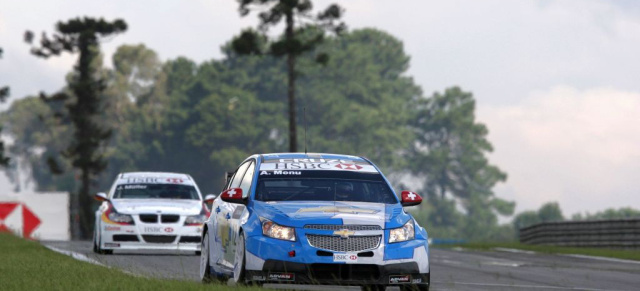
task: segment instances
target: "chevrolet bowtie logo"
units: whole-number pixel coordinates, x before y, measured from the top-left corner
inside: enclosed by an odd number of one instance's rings
[[[341,229],[343,230],[335,231],[333,233],[334,235],[338,235],[342,238],[347,238],[351,235],[355,234],[355,232],[354,231],[350,231],[347,229]]]

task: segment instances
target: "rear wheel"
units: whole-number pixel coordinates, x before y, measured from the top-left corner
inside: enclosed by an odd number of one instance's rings
[[[244,234],[241,232],[238,237],[236,244],[235,256],[233,274],[233,280],[236,284],[243,285],[245,284],[245,241]]]
[[[215,277],[211,275],[211,270],[209,256],[210,251],[208,241],[208,236],[206,232],[202,240],[201,246],[200,257],[200,278],[203,283],[210,283],[215,281]]]

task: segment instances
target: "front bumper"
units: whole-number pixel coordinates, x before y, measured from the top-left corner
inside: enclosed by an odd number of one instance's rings
[[[361,285],[385,285],[390,286],[408,284],[419,284],[430,285],[430,273],[420,273],[417,262],[409,262],[383,265],[363,264],[325,264],[321,263],[307,264],[273,260],[267,260],[264,264],[263,269],[259,271],[253,270],[247,270],[246,277],[248,281],[271,283],[320,284]]]
[[[200,251],[201,245],[202,226],[181,226],[175,225],[171,226],[153,227],[161,229],[158,231],[147,226],[125,225],[104,225],[101,231],[101,249],[112,250],[156,250],[179,251]]]

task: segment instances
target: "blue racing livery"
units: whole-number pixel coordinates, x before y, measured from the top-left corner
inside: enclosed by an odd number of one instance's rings
[[[212,214],[206,222],[203,230],[200,275],[203,281],[207,282],[229,278],[237,283],[283,283],[360,285],[367,289],[383,289],[387,286],[398,286],[403,290],[428,290],[430,281],[428,234],[403,207],[420,204],[422,198],[410,190],[396,193],[376,166],[365,158],[344,155],[287,153],[254,155],[246,159],[228,179],[222,193],[210,201]]]

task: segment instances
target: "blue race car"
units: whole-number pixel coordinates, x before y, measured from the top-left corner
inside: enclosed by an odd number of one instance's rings
[[[201,250],[200,276],[204,283],[228,278],[239,284],[286,283],[307,284],[360,285],[367,289],[382,290],[387,286],[399,286],[401,290],[428,290],[430,282],[429,250],[427,233],[403,207],[419,204],[422,200],[418,194],[403,190],[399,197],[376,166],[365,158],[344,155],[285,153],[254,155],[245,160],[228,180],[222,193],[211,201],[211,215],[204,225]]]

